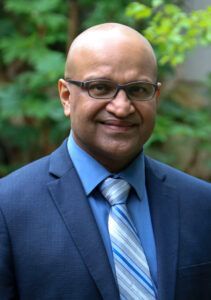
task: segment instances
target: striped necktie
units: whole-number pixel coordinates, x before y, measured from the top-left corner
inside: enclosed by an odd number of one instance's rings
[[[156,299],[155,294],[155,290],[149,270],[148,264],[133,223],[130,217],[126,206],[126,202],[130,189],[130,185],[125,181],[121,179],[115,179],[109,177],[101,184],[100,188],[101,192],[108,202],[110,203],[111,207],[108,220],[108,226],[110,237],[117,279],[121,300],[141,300],[139,299],[147,300]]]

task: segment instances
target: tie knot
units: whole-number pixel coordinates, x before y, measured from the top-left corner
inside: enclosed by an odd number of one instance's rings
[[[126,202],[130,190],[130,186],[125,180],[121,179],[116,179],[108,177],[108,178],[104,180],[100,187],[101,192],[106,199],[110,204],[111,205],[122,204]]]

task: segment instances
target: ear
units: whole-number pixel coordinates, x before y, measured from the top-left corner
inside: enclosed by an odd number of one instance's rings
[[[66,117],[70,117],[70,92],[68,88],[67,87],[67,82],[63,79],[59,79],[58,84],[58,89],[62,106],[63,106],[64,114]]]
[[[162,84],[159,82],[157,83],[158,85],[156,93],[156,103],[158,107],[160,100],[161,86]]]

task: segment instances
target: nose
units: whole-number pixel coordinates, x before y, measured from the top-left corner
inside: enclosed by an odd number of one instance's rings
[[[114,99],[113,99],[107,104],[106,109],[108,112],[114,115],[119,118],[124,118],[133,113],[134,113],[135,109],[132,102],[129,100],[124,90],[119,90],[117,94]]]

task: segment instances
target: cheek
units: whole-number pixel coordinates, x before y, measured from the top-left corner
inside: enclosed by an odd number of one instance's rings
[[[142,119],[143,125],[147,126],[151,124],[154,124],[156,113],[156,101],[151,101],[153,102],[144,102],[137,104],[136,109],[138,113],[139,114],[141,119]]]
[[[69,107],[71,123],[77,124],[81,122],[81,120],[83,120],[86,115],[85,113],[87,109],[85,103],[77,93],[73,93],[71,98],[70,101],[70,109]]]
[[[103,109],[101,103],[97,103],[91,99],[87,99],[87,97],[78,97],[76,101],[72,101],[70,105],[70,115],[72,127],[73,129],[83,131],[86,133],[94,130],[97,117],[100,111]]]

